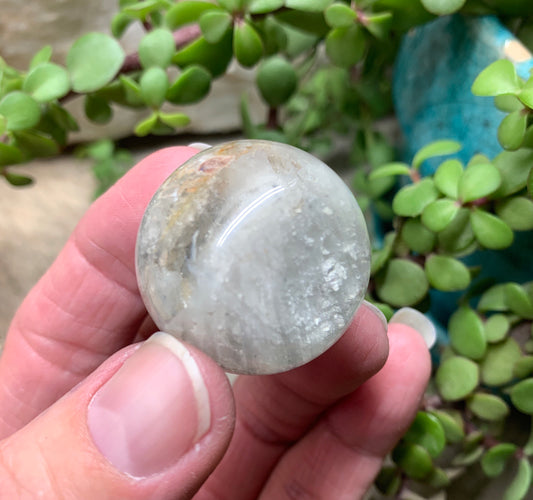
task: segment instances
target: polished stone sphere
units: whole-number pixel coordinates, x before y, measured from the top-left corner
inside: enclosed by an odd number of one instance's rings
[[[157,191],[145,212],[137,238],[136,263],[139,287],[148,311],[159,328],[204,351],[229,372],[252,374],[277,373],[302,365],[320,355],[339,339],[352,319],[365,294],[370,272],[370,251],[368,234],[363,216],[350,190],[328,166],[308,153],[287,145],[257,140],[241,140],[227,143],[202,151],[176,170]]]

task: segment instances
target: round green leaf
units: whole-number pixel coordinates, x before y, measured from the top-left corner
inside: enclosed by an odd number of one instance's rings
[[[533,162],[533,149],[522,148],[516,151],[505,151],[496,156],[493,161],[493,165],[497,167],[500,172],[502,179],[501,187],[491,196],[501,198],[515,193],[526,187],[527,180],[530,173]]]
[[[490,288],[482,294],[478,307],[479,311],[506,311],[509,309],[507,305],[505,291],[505,285],[501,284],[500,285],[496,285]]]
[[[477,248],[477,246],[470,222],[470,210],[461,207],[456,216],[448,226],[442,231],[437,234],[438,242],[438,247],[441,252],[450,254],[454,254],[458,256],[467,255]]]
[[[28,185],[33,183],[33,179],[24,175],[15,174],[6,170],[2,173],[4,177],[11,185],[19,187]]]
[[[67,94],[70,88],[70,83],[67,71],[62,67],[52,63],[44,63],[37,66],[30,71],[24,81],[23,90],[32,96],[38,102],[45,102],[60,98]]]
[[[336,65],[342,67],[351,67],[363,58],[366,41],[364,33],[358,24],[354,24],[350,27],[336,28],[331,30],[326,39],[326,52],[330,60]]]
[[[533,378],[529,378],[524,380],[513,386],[510,392],[511,401],[518,410],[524,413],[528,414],[533,415]]]
[[[424,225],[432,231],[439,232],[445,229],[450,224],[457,214],[461,206],[454,200],[446,198],[442,199],[439,199],[427,205],[423,210],[421,219]]]
[[[456,291],[466,289],[470,283],[471,277],[468,268],[460,261],[451,257],[436,255],[432,255],[426,260],[425,267],[426,274],[431,285],[435,288],[442,291]]]
[[[457,199],[458,195],[458,189],[459,181],[463,173],[463,164],[458,160],[454,159],[450,159],[445,161],[440,165],[435,173],[434,178],[435,186],[446,196],[450,198]]]
[[[402,480],[399,468],[396,466],[392,465],[390,466],[383,466],[380,471],[374,482],[375,487],[379,490],[379,492],[387,496],[393,496],[398,492],[400,487],[402,483]]]
[[[501,59],[491,64],[480,73],[474,81],[472,87],[472,91],[475,95],[482,96],[495,96],[503,94],[515,93],[520,90],[519,80],[514,66],[512,62],[506,59]]]
[[[289,37],[288,36],[288,31],[285,26],[280,23],[274,16],[268,16],[262,21],[261,28],[263,32],[263,41],[265,45],[265,55],[272,55],[277,54],[286,50]],[[290,39],[293,44],[295,39]]]
[[[372,250],[372,254],[371,271],[372,275],[373,275],[384,267],[392,256],[393,248],[395,241],[395,235],[392,231],[385,236],[383,244],[381,248]]]
[[[80,157],[88,157],[99,161],[106,160],[112,157],[114,153],[115,149],[115,145],[113,141],[109,139],[101,139],[84,146],[83,145],[79,151]]]
[[[123,6],[122,11],[123,12],[136,18],[140,20],[146,20],[147,16],[151,14],[156,15],[158,10],[165,4],[162,0],[145,0],[143,1],[133,2],[129,2]]]
[[[414,479],[421,480],[429,476],[433,469],[433,465],[431,457],[426,449],[419,445],[415,444],[400,443],[392,452],[392,460],[402,468],[406,475]]]
[[[456,310],[450,318],[448,325],[448,329],[451,345],[461,355],[477,360],[481,359],[485,354],[487,346],[483,322],[479,316],[470,307],[464,306]]]
[[[469,165],[463,173],[459,181],[458,190],[459,198],[465,203],[485,197],[497,190],[501,183],[501,176],[499,170],[490,163],[475,163]]]
[[[398,175],[409,175],[411,172],[410,166],[402,162],[394,162],[382,166],[373,171],[372,172],[369,177],[371,180],[381,178]]]
[[[357,18],[357,14],[350,6],[340,2],[336,2],[328,7],[325,12],[325,17],[327,24],[333,28],[344,27],[348,27],[352,25]]]
[[[164,69],[156,66],[153,66],[143,73],[140,79],[140,86],[141,94],[144,100],[148,105],[156,108],[161,106],[165,99],[169,84],[168,77]]]
[[[430,158],[453,154],[462,149],[461,144],[456,141],[448,140],[438,140],[426,145],[416,153],[413,159],[412,164],[414,168],[419,168],[423,162]]]
[[[384,194],[388,192],[395,184],[395,180],[392,176],[387,176],[383,177],[379,176],[376,178],[370,176],[367,178],[366,191],[376,204],[380,201],[389,205],[389,208],[391,204],[382,199]]]
[[[453,13],[457,11],[465,4],[466,0],[421,0],[423,6],[430,12],[436,15],[445,15]]]
[[[234,54],[239,63],[244,67],[253,67],[259,60],[263,53],[263,44],[261,38],[255,29],[248,23],[245,22],[234,27],[233,38],[233,48]]]
[[[436,240],[435,234],[424,226],[419,219],[407,219],[401,230],[401,235],[402,239],[412,251],[422,254],[427,254],[432,250],[435,244]]]
[[[481,465],[484,472],[488,477],[495,477],[501,474],[505,468],[508,460],[517,450],[517,445],[510,443],[500,443],[489,449],[484,455],[481,461]]]
[[[491,163],[489,158],[487,156],[480,153],[475,153],[470,159],[467,165],[468,166],[475,164],[484,164]]]
[[[529,194],[530,197],[533,198],[533,168],[532,168],[529,173],[527,180],[527,187]]]
[[[488,421],[500,421],[506,417],[509,413],[509,408],[503,399],[493,394],[480,393],[476,393],[469,398],[468,403],[468,407],[473,414],[482,419]]]
[[[496,213],[510,228],[516,231],[527,231],[533,229],[533,200],[526,197],[516,196],[518,197],[507,198],[500,201],[496,204]]]
[[[119,12],[111,19],[111,32],[115,38],[119,38],[123,35],[125,31],[129,26],[135,19],[129,15],[123,12]]]
[[[49,136],[40,131],[32,130],[21,130],[13,133],[15,140],[15,145],[30,156],[41,157],[51,156],[57,154],[59,149],[57,143]]]
[[[491,386],[501,386],[511,381],[513,377],[513,369],[515,364],[522,355],[520,348],[516,341],[512,338],[508,338],[503,342],[498,344],[490,345],[487,350],[486,356],[481,363],[481,377],[484,384]]]
[[[261,62],[257,71],[256,82],[262,97],[269,106],[273,107],[277,107],[286,103],[296,90],[298,83],[296,72],[292,64],[280,56],[273,56]]]
[[[74,42],[69,51],[66,58],[66,65],[70,74],[73,90],[77,92],[84,93],[94,91],[102,87],[111,81],[115,76],[121,67],[125,57],[124,52],[119,43],[113,38],[102,33],[92,32],[83,36]]]
[[[331,4],[333,0],[286,0],[285,3],[286,7],[300,11],[317,12],[321,13]]]
[[[58,104],[54,103],[48,103],[48,112],[52,118],[59,126],[68,131],[78,131],[79,127],[76,121],[72,115],[63,107]]]
[[[507,113],[510,113],[515,111],[524,109],[523,105],[517,97],[516,95],[510,94],[502,94],[494,97],[494,104],[498,109]]]
[[[130,77],[126,75],[120,75],[119,80],[124,90],[126,101],[130,106],[135,107],[139,107],[144,106],[144,101],[141,94],[140,85],[134,80]]]
[[[441,468],[435,467],[429,476],[425,480],[429,486],[438,490],[442,490],[450,485],[450,479],[447,472]]]
[[[285,4],[284,0],[251,0],[251,1],[248,7],[248,11],[253,14],[264,14],[276,10],[280,8]]]
[[[7,122],[7,129],[11,131],[21,130],[30,128],[36,125],[40,119],[40,110],[39,106],[35,100],[24,92],[18,91],[13,91],[3,97],[0,103],[0,115],[4,116]]]
[[[149,68],[153,66],[157,66],[165,69],[171,63],[173,55],[176,51],[176,45],[172,34],[168,29],[158,28],[148,32],[141,40],[138,51],[141,64],[143,68]]]
[[[411,261],[404,259],[392,259],[385,268],[376,277],[377,294],[381,300],[395,307],[410,306],[419,302],[424,298],[427,293],[429,285],[424,271],[419,265]]]
[[[323,39],[330,30],[326,23],[322,12],[312,12],[300,10],[282,9],[276,13],[276,19],[280,22],[291,27],[301,32],[301,33],[296,32],[290,28],[290,39],[296,36],[296,40],[291,40],[287,49],[288,55],[293,56],[301,53],[302,49],[297,46],[304,46],[308,48],[316,41],[316,36]],[[290,47],[294,44],[297,47]]]
[[[172,84],[168,90],[166,98],[170,102],[176,104],[189,104],[197,102],[204,98],[209,93],[211,86],[211,75],[205,69],[200,66],[192,65],[185,69]]]
[[[190,118],[186,114],[182,113],[166,113],[160,112],[158,116],[161,121],[165,124],[173,128],[178,128],[186,126],[190,123]]]
[[[456,467],[466,467],[474,464],[479,461],[483,454],[485,449],[482,445],[478,445],[478,446],[470,450],[461,452],[452,459],[452,465]]]
[[[505,315],[501,314],[494,314],[486,320],[484,327],[486,339],[490,343],[496,343],[502,341],[506,337],[510,327],[510,323],[508,319]]]
[[[465,438],[463,419],[459,411],[453,410],[432,410],[431,413],[438,419],[442,426],[444,431],[447,442],[452,443],[459,443]]]
[[[391,27],[393,20],[396,20],[391,12],[385,11],[387,12],[383,12],[367,15],[366,20],[365,28],[377,38],[380,39],[385,39],[389,36]]]
[[[527,114],[522,111],[524,110],[519,110],[511,113],[503,119],[498,128],[498,140],[503,148],[509,150],[516,150],[521,146],[523,142],[527,124]]]
[[[228,12],[214,10],[205,12],[200,18],[199,25],[204,36],[207,42],[211,43],[215,43],[219,42],[230,27],[233,21],[232,17]]]
[[[479,382],[479,372],[477,364],[466,358],[457,356],[453,356],[443,361],[436,373],[435,380],[438,390],[444,399],[450,401],[455,401],[463,399],[475,389]]]
[[[244,3],[248,1],[249,0],[217,0],[217,3],[222,7],[228,11],[233,13],[243,8]]]
[[[29,65],[29,69],[31,70],[37,66],[43,63],[49,63],[52,53],[52,49],[51,45],[46,45],[39,50],[32,58]]]
[[[527,457],[522,457],[519,461],[518,471],[510,486],[507,489],[504,496],[504,500],[522,500],[526,496],[530,489],[532,478],[532,472],[531,465]]]
[[[3,166],[15,164],[21,162],[23,159],[22,153],[20,149],[13,145],[9,145],[2,142],[0,142],[0,166]]]
[[[84,107],[85,113],[88,118],[95,123],[104,124],[110,121],[113,113],[112,109],[107,100],[97,95],[90,94],[85,97]]]
[[[439,456],[444,449],[446,440],[444,430],[440,422],[436,417],[429,413],[419,411],[409,429],[403,438],[405,442],[419,445],[428,451],[431,457],[435,458]]]
[[[405,186],[397,192],[393,200],[393,211],[398,215],[406,217],[414,217],[421,214],[425,207],[434,201],[438,198],[438,192],[432,179],[426,178],[419,182],[411,185]]]
[[[516,362],[513,368],[513,376],[516,378],[524,378],[530,375],[533,371],[533,356],[529,355],[524,356],[517,361]]]
[[[197,22],[201,15],[206,11],[219,8],[216,4],[204,1],[188,0],[182,0],[173,4],[167,11],[165,15],[165,21],[167,26],[171,29],[175,29],[187,24]]]
[[[504,289],[506,303],[509,309],[521,317],[529,319],[533,319],[533,301],[523,287],[516,283],[507,283]]]
[[[137,124],[134,130],[135,134],[140,137],[145,136],[151,133],[156,125],[158,120],[158,114],[155,112],[148,117]]]
[[[514,237],[512,229],[501,219],[480,209],[475,208],[471,213],[470,218],[472,229],[476,238],[481,245],[490,249],[501,249],[506,248],[512,244]]]
[[[526,88],[522,89],[520,93],[519,92],[518,97],[519,101],[528,107],[528,108],[533,109],[533,87],[529,86],[526,86]]]
[[[168,125],[159,119],[158,119],[154,125],[153,126],[150,132],[153,135],[158,135],[167,136],[175,133],[175,128],[172,126]]]

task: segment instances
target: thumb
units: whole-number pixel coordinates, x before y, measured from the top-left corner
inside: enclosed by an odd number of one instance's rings
[[[145,342],[124,349],[105,362],[98,370],[29,424],[0,443],[0,498],[54,498],[145,499],[190,498],[210,474],[226,450],[233,430],[234,412],[231,389],[224,373],[210,358],[166,334],[157,333]]]

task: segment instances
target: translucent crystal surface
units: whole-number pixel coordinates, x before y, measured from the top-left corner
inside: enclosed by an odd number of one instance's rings
[[[201,152],[175,171],[160,188],[148,206],[140,227],[136,251],[137,276],[142,296],[148,311],[159,328],[201,349],[228,371],[236,373],[261,374],[281,372],[303,364],[320,355],[342,335],[363,298],[369,278],[370,260],[369,240],[363,216],[352,194],[340,178],[320,160],[296,148],[272,142],[243,140],[227,143]]]

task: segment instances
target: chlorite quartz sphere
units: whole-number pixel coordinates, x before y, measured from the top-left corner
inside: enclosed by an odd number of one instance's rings
[[[256,140],[240,140],[210,148],[196,155],[179,168],[164,182],[151,201],[144,215],[137,239],[136,262],[139,287],[148,311],[159,328],[201,349],[228,371],[233,373],[262,374],[281,372],[304,364],[327,350],[345,331],[363,298],[369,278],[370,262],[369,240],[363,216],[351,192],[340,178],[324,163],[307,153],[288,145]]]

